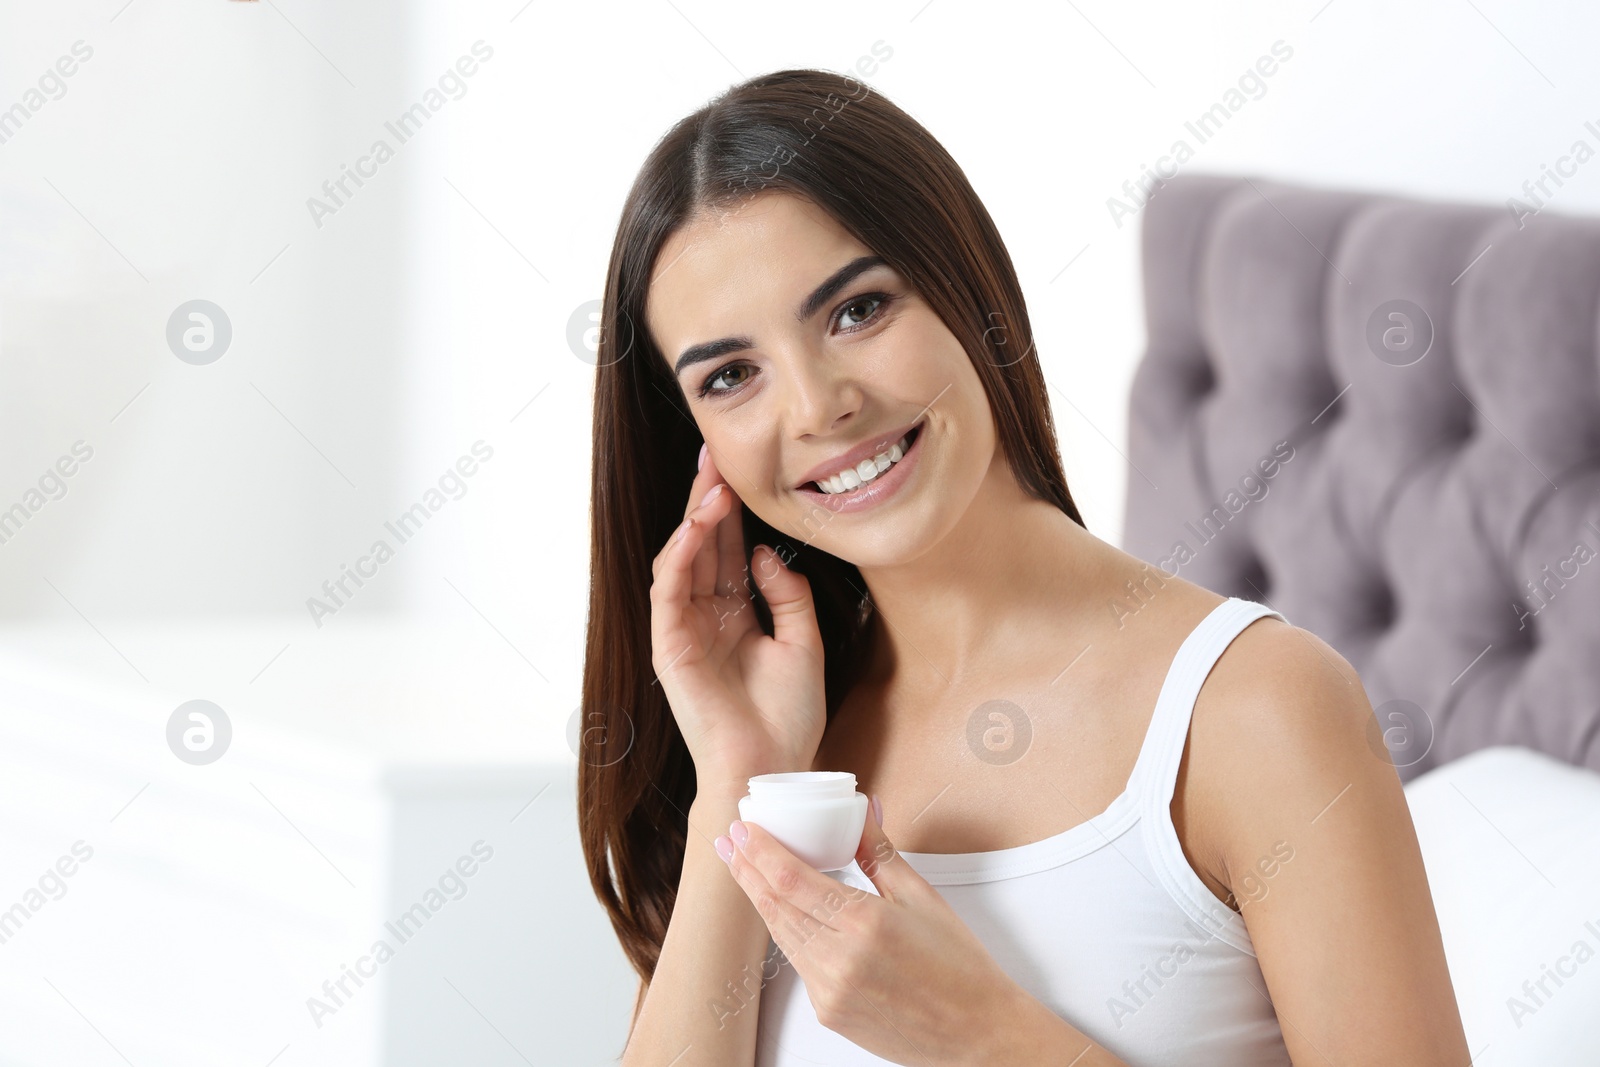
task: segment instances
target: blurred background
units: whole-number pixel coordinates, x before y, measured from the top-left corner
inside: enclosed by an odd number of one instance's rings
[[[1600,144],[1600,73],[1589,54],[1600,13],[1576,2],[1322,0],[1220,4],[818,3],[799,13],[705,0],[556,5],[537,0],[317,4],[304,0],[73,0],[0,7],[0,924],[0,1064],[604,1064],[619,1056],[636,983],[589,887],[576,837],[574,737],[586,602],[589,420],[598,301],[619,210],[639,163],[668,126],[735,81],[781,67],[818,66],[862,77],[924,123],[961,164],[1001,228],[1027,292],[1071,486],[1091,532],[1121,542],[1128,387],[1143,344],[1138,213],[1153,172],[1230,172],[1494,204],[1517,198],[1574,214],[1600,209],[1600,166],[1571,161],[1576,141]],[[1231,117],[1201,138],[1192,124],[1221,101]]]

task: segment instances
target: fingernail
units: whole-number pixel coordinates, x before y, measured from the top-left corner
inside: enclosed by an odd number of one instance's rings
[[[744,824],[738,820],[734,820],[730,825],[729,834],[736,845],[742,850],[745,846],[748,840],[748,831]]]
[[[682,540],[693,521],[692,519],[686,519],[680,526],[674,538],[675,541],[680,541]]]
[[[697,470],[702,469],[706,458],[707,450],[707,444],[703,443],[699,452],[697,464]]]
[[[872,810],[877,825],[881,828],[883,824],[881,799],[874,793],[872,797]]]
[[[704,506],[713,500],[721,490],[724,483],[718,483],[709,490],[702,499],[700,506]]]
[[[719,835],[713,842],[717,854],[726,862],[730,861],[734,850],[734,846],[728,837]]]

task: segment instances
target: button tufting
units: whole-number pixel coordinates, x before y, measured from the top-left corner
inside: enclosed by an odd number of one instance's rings
[[[1378,629],[1387,629],[1393,625],[1397,615],[1397,603],[1392,588],[1387,585],[1377,585],[1372,588],[1369,601],[1371,624]]]
[[[1238,595],[1267,604],[1269,578],[1259,557],[1250,559],[1244,567],[1239,577],[1245,591]]]

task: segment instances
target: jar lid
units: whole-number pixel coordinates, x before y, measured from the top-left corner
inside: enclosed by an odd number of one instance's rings
[[[793,799],[828,799],[840,797],[849,798],[857,792],[855,774],[847,771],[802,771],[798,772],[780,772],[754,776],[748,779],[749,794],[752,798]]]

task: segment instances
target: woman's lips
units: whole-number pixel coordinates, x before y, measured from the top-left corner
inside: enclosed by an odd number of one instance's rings
[[[865,441],[832,459],[814,467],[806,478],[795,485],[795,489],[809,488],[814,484],[820,487],[844,471],[859,468],[861,464],[891,450],[896,443],[906,440],[907,446],[902,451],[908,450],[910,436],[920,429],[921,422],[914,422],[888,435],[880,435],[870,444]],[[858,479],[857,488],[862,483]]]
[[[826,494],[812,483],[803,486],[799,491],[819,506],[835,513],[855,512],[874,507],[894,496],[910,477],[920,458],[922,434],[925,423],[918,423],[908,433],[909,439],[907,448],[901,459],[870,482],[854,490],[840,494]]]

